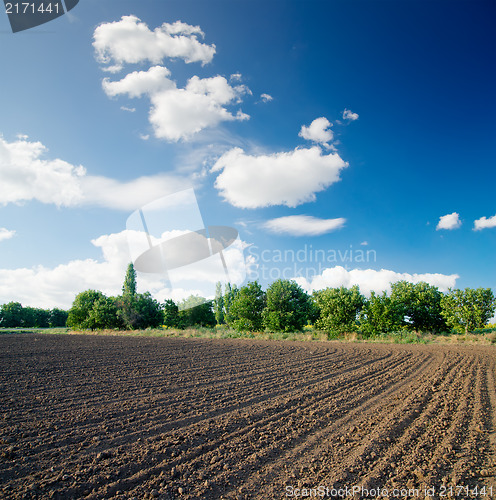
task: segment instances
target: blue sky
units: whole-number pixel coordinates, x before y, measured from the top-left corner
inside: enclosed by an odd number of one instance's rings
[[[397,279],[425,280],[440,287],[496,287],[496,205],[495,201],[496,117],[496,7],[493,1],[303,1],[299,0],[239,1],[82,0],[70,13],[39,27],[13,34],[5,14],[0,15],[1,68],[0,137],[0,303],[17,300],[28,306],[69,307],[76,293],[94,287],[113,295],[119,292],[130,253],[130,228],[125,223],[135,210],[157,199],[192,187],[205,225],[226,225],[239,230],[239,241],[225,252],[243,256],[246,279],[259,279],[264,286],[276,277],[294,277],[308,290],[329,286],[360,284],[362,291],[381,290]],[[140,273],[139,286],[162,300],[168,296],[178,299],[192,292],[209,294],[216,278],[208,265],[200,270],[182,269],[175,273],[196,274],[199,282],[166,282],[163,276]],[[185,227],[164,225],[162,237],[171,237]]]

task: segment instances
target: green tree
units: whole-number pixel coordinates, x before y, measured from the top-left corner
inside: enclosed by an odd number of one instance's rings
[[[102,292],[94,290],[88,290],[78,294],[75,299],[69,311],[67,321],[67,326],[74,329],[94,329],[95,319],[94,317],[90,318],[90,313],[96,303],[100,300],[105,300],[106,298]]]
[[[87,328],[93,329],[112,329],[120,326],[118,315],[116,299],[107,297],[102,294],[103,296],[99,298],[94,302],[92,307],[89,311],[87,322]]]
[[[413,283],[405,281],[399,281],[391,285],[391,298],[396,305],[402,309],[403,315],[403,327],[408,330],[436,332],[446,331],[446,324],[441,313],[441,302],[442,294],[437,287],[430,285],[425,282]]]
[[[191,295],[179,303],[179,324],[181,328],[194,327],[215,327],[216,321],[212,306],[212,301],[208,301],[204,298],[195,295]]]
[[[161,326],[163,319],[163,309],[161,304],[153,298],[150,292],[146,292],[142,294],[137,294],[136,308],[138,312],[139,320],[138,327],[139,329],[154,328]]]
[[[117,311],[117,316],[123,327],[130,330],[139,329],[154,328],[160,326],[163,321],[163,312],[162,307],[159,302],[154,299],[148,291],[144,293],[132,295],[126,294],[116,299]]]
[[[49,323],[50,311],[41,308],[27,307],[23,307],[21,316],[22,318],[21,322],[23,327],[34,328],[49,328]]]
[[[164,325],[171,328],[178,328],[180,325],[179,310],[177,304],[171,299],[169,299],[164,302],[163,311],[164,321]]]
[[[222,293],[222,283],[217,281],[216,286],[215,298],[213,302],[213,307],[216,320],[217,324],[221,325],[225,323],[224,314],[224,297]]]
[[[442,297],[441,302],[442,309],[441,313],[450,327],[456,331],[468,333],[478,328],[483,328],[494,314],[496,307],[496,302],[494,294],[490,288],[479,288],[475,289],[467,288],[465,290],[451,289]]]
[[[384,292],[381,295],[371,291],[371,297],[364,302],[363,308],[360,314],[360,332],[367,336],[373,336],[382,333],[389,333],[401,330],[403,323],[403,309]]]
[[[359,287],[355,285],[349,289],[344,287],[336,288],[328,288],[314,293],[314,298],[319,310],[319,318],[316,323],[316,327],[331,334],[337,334],[357,331],[359,315],[365,303],[365,299],[359,290]]]
[[[273,282],[266,291],[266,306],[262,313],[264,325],[269,331],[282,331],[286,332],[297,331],[301,331],[307,322],[311,308],[310,298],[306,292],[294,281],[280,279]]]
[[[49,321],[49,325],[51,328],[58,327],[65,327],[67,322],[68,314],[68,312],[57,308],[55,308],[50,311]]]
[[[0,308],[0,327],[5,328],[12,328],[19,327],[23,326],[22,321],[23,308],[21,303],[12,301],[6,304],[3,304]]]
[[[136,272],[133,263],[130,263],[127,269],[124,282],[122,288],[123,296],[130,296],[134,297],[137,293],[137,281]]]
[[[225,291],[223,299],[224,311],[224,321],[227,325],[231,326],[233,319],[230,312],[231,305],[235,298],[239,290],[235,284],[232,287],[230,283],[227,283],[225,287]]]
[[[230,309],[231,326],[238,331],[259,331],[263,329],[263,319],[262,315],[265,305],[265,294],[257,281],[248,283],[248,284],[240,288],[231,304]]]

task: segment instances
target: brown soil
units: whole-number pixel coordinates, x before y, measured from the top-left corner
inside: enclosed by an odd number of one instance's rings
[[[110,337],[20,334],[0,336],[0,499],[47,498],[279,499],[289,498],[393,498],[496,498],[496,440],[495,347],[470,346],[416,346],[165,338]]]

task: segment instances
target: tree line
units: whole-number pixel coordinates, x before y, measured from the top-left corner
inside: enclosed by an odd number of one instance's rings
[[[21,303],[13,301],[0,306],[0,328],[17,328],[21,327],[28,328],[44,328],[65,327],[68,315],[68,312],[57,308],[51,309],[46,309],[30,307],[23,307]]]
[[[441,333],[445,332],[468,333],[485,326],[496,311],[496,299],[491,289],[487,288],[441,291],[436,287],[425,282],[414,283],[402,281],[391,284],[391,293],[384,292],[380,294],[372,292],[369,299],[361,294],[358,286],[334,288],[328,288],[308,294],[294,281],[281,279],[274,282],[264,291],[256,280],[240,288],[226,284],[224,292],[220,283],[217,284],[216,297],[211,303],[216,325],[225,325],[237,331],[254,332],[258,331],[289,332],[300,331],[307,325],[312,325],[332,336],[355,332],[367,337],[402,331]],[[180,312],[178,306],[172,301],[167,301],[164,307],[164,325],[174,327],[180,327]]]
[[[67,326],[74,329],[143,329],[163,326],[181,329],[192,327],[213,327],[223,325],[239,332],[269,331],[274,332],[297,332],[309,325],[327,333],[330,337],[355,332],[367,337],[404,331],[439,333],[449,332],[468,333],[484,327],[496,311],[496,300],[491,288],[450,289],[445,294],[436,287],[425,282],[414,283],[402,281],[391,284],[391,292],[374,293],[368,299],[361,293],[358,286],[333,288],[328,288],[308,294],[294,281],[281,279],[274,282],[264,291],[256,280],[239,288],[234,285],[217,283],[215,298],[210,301],[198,296],[191,296],[177,303],[170,299],[161,304],[148,293],[137,294],[136,272],[132,263],[127,268],[121,295],[111,298],[96,290],[87,290],[78,294],[68,312],[59,309],[47,310],[25,307],[15,301],[0,307],[0,327],[44,327]]]

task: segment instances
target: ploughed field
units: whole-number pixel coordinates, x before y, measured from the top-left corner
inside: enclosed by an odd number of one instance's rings
[[[392,498],[496,498],[496,440],[495,347],[420,346],[162,338],[21,334],[0,336],[0,499],[38,498],[123,498],[206,499],[353,498],[388,496]]]

